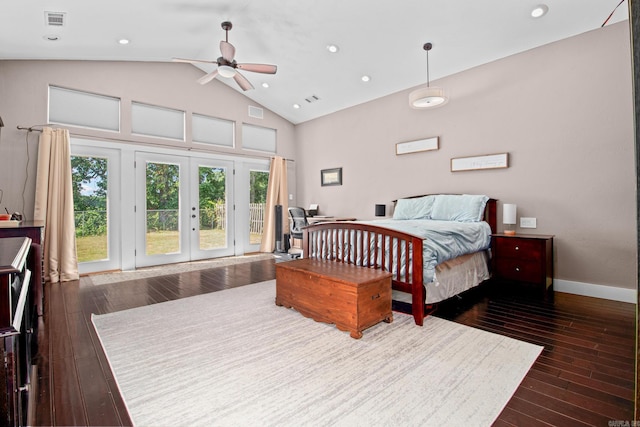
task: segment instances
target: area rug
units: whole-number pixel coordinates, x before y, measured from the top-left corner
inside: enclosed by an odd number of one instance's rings
[[[225,266],[268,259],[274,259],[274,255],[269,253],[254,254],[220,258],[189,262],[172,264],[141,268],[134,271],[125,271],[90,275],[91,281],[94,285],[99,285],[160,276],[171,274],[181,273]]]
[[[330,325],[306,318],[294,310],[274,305],[275,280],[104,315],[93,315],[93,322],[133,422],[141,426],[232,426],[236,425],[295,426],[377,426],[426,426],[459,425],[488,426],[496,419],[540,353],[541,347],[433,317],[426,318],[423,327],[416,326],[411,316],[395,312],[392,324],[381,323],[364,331],[363,337],[358,340]]]

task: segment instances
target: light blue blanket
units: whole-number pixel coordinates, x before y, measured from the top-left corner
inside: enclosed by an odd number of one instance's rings
[[[357,221],[412,234],[423,238],[423,283],[429,283],[433,281],[436,265],[462,255],[488,249],[491,241],[491,229],[488,223],[484,221],[476,222],[465,222],[430,220],[401,220],[385,219],[387,220]]]

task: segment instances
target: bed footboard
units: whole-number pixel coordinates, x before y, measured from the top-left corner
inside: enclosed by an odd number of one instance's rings
[[[324,222],[303,228],[303,257],[352,264],[363,267],[379,269],[392,273],[392,287],[396,290],[412,294],[412,314],[416,324],[422,326],[425,315],[425,292],[423,284],[423,245],[421,237],[369,224],[346,222]]]

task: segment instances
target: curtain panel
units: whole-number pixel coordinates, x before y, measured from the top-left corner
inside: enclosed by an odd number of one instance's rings
[[[76,249],[73,199],[69,134],[68,130],[45,127],[42,132],[39,142],[34,214],[34,221],[44,221],[44,266],[45,280],[53,283],[75,280],[79,279]]]
[[[276,222],[275,205],[282,205],[282,229],[283,234],[288,234],[289,230],[288,211],[287,167],[285,158],[279,157],[274,157],[271,160],[267,193],[261,245],[260,252],[273,252],[275,248],[275,240],[276,238],[275,227]]]

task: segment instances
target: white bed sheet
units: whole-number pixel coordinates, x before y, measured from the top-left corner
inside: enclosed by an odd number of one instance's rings
[[[488,251],[481,251],[470,254],[463,255],[437,265],[435,271],[434,280],[426,285],[426,303],[429,304],[440,302],[463,292],[476,286],[491,277],[488,264],[489,260]],[[394,290],[392,297],[394,300],[411,303],[411,294]]]

